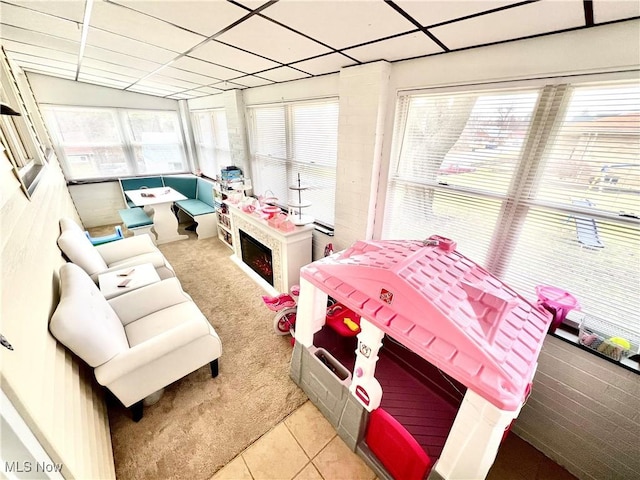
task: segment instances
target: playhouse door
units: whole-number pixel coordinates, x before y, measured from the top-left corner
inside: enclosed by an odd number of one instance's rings
[[[394,479],[401,480],[422,480],[430,468],[432,462],[426,453],[409,432],[394,418],[381,408],[371,411],[365,440],[369,448],[377,457]]]

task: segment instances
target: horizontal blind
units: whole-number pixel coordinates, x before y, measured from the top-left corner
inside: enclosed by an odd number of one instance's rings
[[[494,194],[506,194],[530,126],[532,113],[538,97],[538,90],[508,92],[475,92],[452,94],[422,95],[407,97],[401,100],[403,106],[398,113],[407,117],[398,158],[396,173],[397,177],[432,184],[443,184],[471,188]]]
[[[518,288],[531,293],[534,283],[551,284],[567,290],[577,297],[584,312],[640,336],[640,228],[640,129],[640,81],[619,83],[572,86],[566,94],[565,107],[557,116],[534,177],[523,194],[527,204],[522,208],[521,230],[510,232],[515,253],[509,262],[504,278]]]
[[[292,130],[291,134],[292,142],[292,161],[288,176],[288,184],[296,184],[298,173],[303,184],[309,185],[309,189],[302,192],[303,201],[311,202],[311,207],[304,209],[303,213],[310,215],[319,221],[329,225],[334,225],[334,217],[338,132],[338,101],[327,102],[295,104],[291,105]],[[289,200],[298,202],[297,192],[289,190]]]
[[[310,188],[302,192],[302,201],[311,203],[311,207],[304,209],[303,213],[312,216],[318,221],[330,225],[334,224],[338,125],[338,101],[325,101],[321,102],[300,102],[283,105],[250,108],[254,191],[258,195],[267,194],[276,196],[280,206],[286,209],[288,202],[298,202],[297,193],[288,188],[296,183],[299,174],[303,184]]]
[[[49,130],[52,134],[67,180],[93,179],[109,176],[132,175],[133,171],[127,161],[124,146],[124,139],[118,124],[117,114],[114,109],[94,108],[83,108],[55,106],[44,106],[43,111]]]
[[[224,109],[218,109],[214,110],[195,112],[192,114],[194,130],[196,140],[198,160],[200,170],[206,175],[214,179],[219,174],[222,168],[231,164],[231,160],[226,117],[226,113]]]
[[[392,150],[394,163],[390,173],[382,236],[386,238],[424,238],[435,233],[457,240],[459,250],[494,273],[534,303],[537,284],[555,285],[576,295],[587,317],[598,319],[638,338],[640,331],[640,234],[640,85],[636,82],[572,86],[568,88],[404,96],[399,99]]]
[[[136,174],[151,174],[181,172],[187,170],[184,148],[178,115],[175,111],[135,110],[128,110],[123,112],[123,123],[127,128],[130,144],[133,150]]]
[[[285,106],[271,106],[267,107],[255,107],[248,110],[251,116],[252,150],[253,163],[252,167],[253,183],[253,190],[255,194],[268,196],[272,194],[278,198],[281,204],[286,204],[288,193],[287,168],[287,144],[286,111]]]

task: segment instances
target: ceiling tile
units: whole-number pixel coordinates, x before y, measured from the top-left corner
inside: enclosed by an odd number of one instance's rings
[[[157,96],[164,96],[171,95],[177,93],[175,90],[169,90],[152,87],[147,86],[138,84],[136,84],[126,89],[128,91],[149,94]]]
[[[162,75],[167,77],[174,78],[191,82],[199,84],[208,84],[216,82],[221,79],[196,73],[178,68],[174,68],[174,65],[178,62],[173,62],[170,67],[166,67],[161,70]],[[237,76],[238,72],[231,71]],[[199,60],[196,62],[200,62]]]
[[[384,2],[362,1],[321,1],[308,2],[292,0],[282,0],[262,11],[263,14],[334,48],[339,49],[363,43],[384,37],[416,29],[412,23],[399,14]]]
[[[116,75],[121,75],[132,79],[130,83],[148,74],[150,72],[114,64],[91,58],[85,56],[82,61],[81,73],[87,68],[89,68],[97,72],[101,72],[104,74],[110,73]]]
[[[80,45],[79,41],[73,41],[52,36],[43,33],[33,32],[18,28],[2,24],[1,27],[1,31],[2,39],[8,39],[23,43],[36,45],[61,51],[78,55]]]
[[[330,50],[316,42],[282,27],[268,20],[254,16],[220,35],[216,39],[282,63],[288,63],[326,53]]]
[[[8,53],[9,52],[21,53],[31,55],[36,57],[49,58],[63,61],[71,63],[77,62],[78,58],[78,55],[73,53],[68,53],[36,45],[31,45],[10,41],[12,40],[3,39],[2,43]]]
[[[30,55],[18,53],[15,53],[10,57],[14,60],[19,64],[24,63],[28,63],[34,65],[41,65],[54,68],[65,71],[71,71],[75,73],[77,66],[76,62],[61,61],[55,59],[38,57]]]
[[[41,0],[20,0],[11,2],[17,4],[23,7],[66,19],[76,22],[83,22],[85,2],[62,0],[49,0],[45,1]],[[3,16],[5,6],[3,4]]]
[[[198,73],[215,78],[216,79],[225,80],[239,76],[243,73],[237,70],[233,70],[219,65],[187,56],[185,56],[172,63],[171,66],[177,68]]]
[[[252,73],[279,65],[274,62],[229,46],[214,40],[210,41],[191,52],[188,56],[199,58],[205,60],[237,70],[243,73]]]
[[[561,1],[543,0],[538,2],[527,4],[517,7],[433,28],[429,30],[450,49],[457,49],[535,35],[568,28],[583,26],[585,22],[583,0],[567,0]]]
[[[176,52],[183,52],[202,41],[204,37],[173,26],[165,22],[134,11],[116,4],[101,2],[94,2],[91,18],[91,26],[122,35],[140,41]]]
[[[233,79],[234,81],[247,87],[252,87],[261,86],[274,83],[272,81],[254,76],[250,75]]]
[[[168,98],[178,100],[186,100],[194,98],[198,98],[200,96],[205,96],[203,95],[195,95],[188,93],[179,93],[174,95],[170,95],[165,98]]]
[[[280,67],[259,73],[261,77],[278,82],[287,81],[297,79],[306,78],[310,75],[289,67]]]
[[[113,88],[123,89],[132,83],[130,82],[109,78],[104,77],[99,75],[94,75],[86,73],[80,73],[78,80],[85,82]]]
[[[122,53],[129,54],[135,52],[135,56],[141,58],[162,64],[168,62],[177,56],[177,53],[172,51],[161,48],[116,34],[95,28],[90,28],[87,37],[87,44]]]
[[[28,62],[17,62],[25,71],[39,73],[52,76],[69,79],[75,79],[75,70],[68,70],[51,67],[39,64],[40,63],[36,64]]]
[[[215,94],[219,94],[223,92],[223,90],[218,89],[210,87],[200,87],[202,88],[195,89],[189,93],[207,94],[208,95]]]
[[[493,9],[510,5],[521,3],[521,0],[502,1],[496,0],[457,0],[459,1],[443,0],[418,1],[412,0],[396,0],[395,3],[423,26],[428,26],[487,11]]]
[[[247,88],[242,85],[233,82],[225,81],[226,82],[221,82],[214,84],[210,85],[216,89],[223,90],[223,91],[236,89],[240,89]]]
[[[154,74],[146,79],[152,82],[177,88],[183,90],[196,88],[200,86],[200,84],[186,81],[165,76],[161,74]],[[164,73],[164,69],[160,72]]]
[[[632,0],[593,0],[594,20],[595,23],[600,23],[634,17],[640,16],[640,2]]]
[[[98,68],[88,67],[83,63],[80,70],[80,75],[84,75],[93,77],[98,78],[103,78],[120,82],[127,84],[124,86],[130,85],[138,80],[141,77],[127,75],[123,75],[115,72],[107,71]]]
[[[2,23],[13,26],[23,28],[27,30],[40,31],[59,37],[72,40],[79,41],[81,36],[81,29],[79,25],[72,21],[41,13],[9,4],[3,3],[1,8],[2,14]]]
[[[417,32],[398,37],[346,50],[343,52],[363,62],[368,62],[378,60],[384,60],[391,61],[433,54],[442,52],[443,50],[425,34],[421,32]]]
[[[177,9],[175,2],[151,0],[115,0],[115,3],[121,4],[154,17],[158,18],[208,37],[218,32],[248,14],[249,12],[242,8],[227,2],[219,1],[203,1],[181,0]]]
[[[84,57],[124,66],[141,70],[148,73],[160,67],[161,64],[144,60],[124,54],[110,51],[105,49],[93,46],[87,45],[84,52]]]
[[[152,80],[151,81],[150,77],[139,81],[131,88],[137,87],[141,87],[148,88],[160,91],[164,91],[173,94],[187,89],[181,87],[165,84],[164,83]]]
[[[308,60],[292,64],[291,66],[299,69],[314,75],[319,75],[329,73],[338,72],[341,68],[356,64],[357,63],[339,53],[333,53],[335,54],[326,55]]]

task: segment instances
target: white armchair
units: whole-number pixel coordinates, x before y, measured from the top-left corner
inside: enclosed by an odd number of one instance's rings
[[[209,363],[213,377],[218,376],[218,360],[222,352],[221,341],[213,328],[190,297],[183,291],[177,278],[172,278],[141,288],[107,301],[84,270],[72,263],[67,263],[60,268],[61,299],[51,319],[49,327],[54,337],[92,367],[98,382],[107,388],[127,407],[131,407],[135,422],[142,418],[142,399]]]
[[[160,250],[156,246],[148,235],[142,235],[125,238],[115,242],[94,246],[85,234],[83,229],[73,220],[69,218],[61,218],[60,223],[61,232],[57,244],[68,259],[82,268],[90,275],[94,282],[97,282],[99,274],[135,266],[147,263],[153,264],[161,279],[175,277],[175,272]]]

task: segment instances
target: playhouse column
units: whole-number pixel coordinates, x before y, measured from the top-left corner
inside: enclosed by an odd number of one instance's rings
[[[326,315],[328,294],[317,288],[306,279],[300,278],[300,293],[297,304],[297,310],[295,330],[294,335],[296,342],[308,348],[313,344],[313,335],[322,328],[326,321]]]
[[[455,480],[484,479],[494,461],[505,430],[518,414],[520,409],[513,411],[505,411],[501,410],[468,388],[440,457],[429,476],[428,480]]]
[[[374,377],[376,364],[384,333],[378,328],[364,318],[361,318],[360,323],[361,332],[358,335],[358,347],[356,353],[356,360],[354,368],[354,376],[351,384],[349,390],[369,412],[375,409],[380,405],[382,393],[382,389],[379,383]]]

